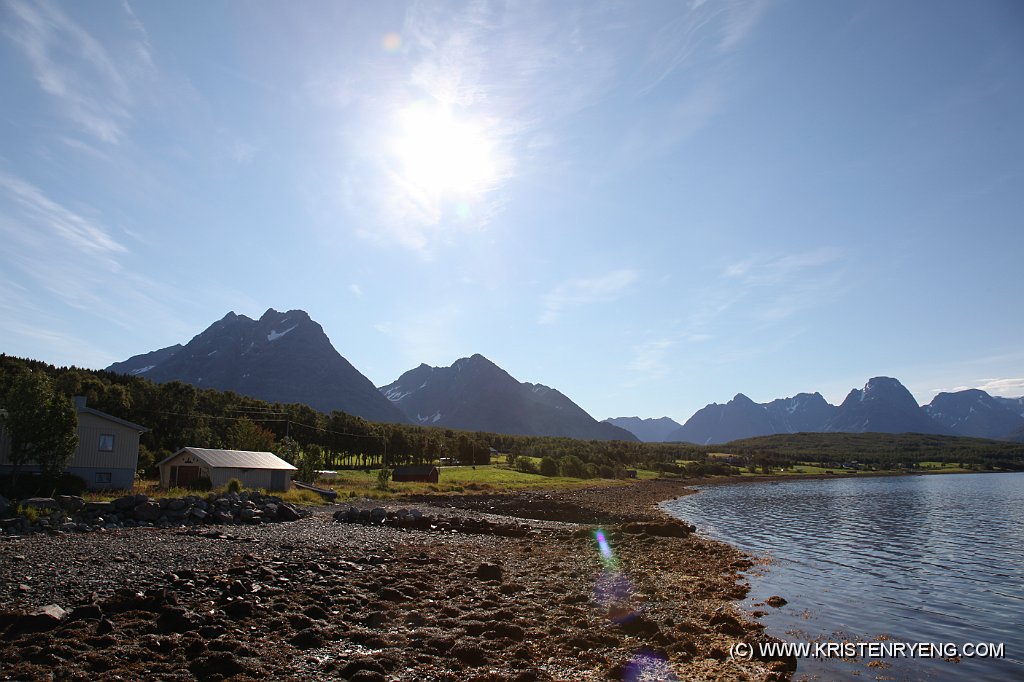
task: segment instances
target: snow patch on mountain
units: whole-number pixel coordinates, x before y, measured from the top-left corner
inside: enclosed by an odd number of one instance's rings
[[[276,330],[272,330],[267,336],[267,341],[272,342],[282,337],[295,329],[298,325],[296,324],[282,332],[277,332]]]

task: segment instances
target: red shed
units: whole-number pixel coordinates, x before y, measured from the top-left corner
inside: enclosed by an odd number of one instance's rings
[[[439,479],[439,471],[438,467],[431,465],[421,465],[419,466],[402,466],[393,468],[392,479],[395,482],[424,482],[437,483]]]

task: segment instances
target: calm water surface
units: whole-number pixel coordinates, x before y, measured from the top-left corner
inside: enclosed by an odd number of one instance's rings
[[[766,567],[753,570],[747,608],[771,612],[761,620],[771,634],[785,641],[871,641],[883,636],[906,642],[1005,643],[1005,659],[964,659],[955,664],[939,659],[888,659],[884,668],[866,668],[866,662],[800,659],[797,679],[988,680],[1024,680],[1024,473],[852,478],[712,486],[664,505],[670,513],[696,524],[700,532],[771,560]],[[753,605],[776,593],[790,602],[781,609]]]

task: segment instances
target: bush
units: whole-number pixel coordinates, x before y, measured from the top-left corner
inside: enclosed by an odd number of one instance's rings
[[[238,493],[242,491],[244,486],[240,479],[236,478],[231,478],[227,483],[226,488],[227,492],[232,493]]]
[[[523,473],[534,474],[539,474],[537,466],[533,460],[528,458],[523,458],[516,458],[513,465],[515,469]]]
[[[578,457],[574,455],[568,455],[562,458],[559,468],[562,476],[577,478],[588,478],[588,472],[585,463]]]
[[[559,465],[557,460],[548,455],[543,457],[540,462],[539,473],[544,476],[553,477],[558,475],[559,471]]]

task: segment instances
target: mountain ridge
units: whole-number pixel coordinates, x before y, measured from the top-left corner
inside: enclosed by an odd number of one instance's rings
[[[303,310],[277,311],[270,307],[257,321],[231,311],[183,345],[179,344],[136,356],[108,367],[108,371],[141,376],[161,383],[176,380],[202,388],[216,388],[275,402],[302,403],[325,413],[338,410],[373,421],[404,423],[404,415],[380,395],[373,384],[336,350],[320,325]]]
[[[399,408],[414,423],[470,430],[527,435],[561,436],[593,440],[638,440],[629,431],[596,420],[558,390],[545,385],[518,381],[506,371],[482,355],[474,355],[456,360],[450,367],[433,367],[423,364],[404,373],[393,382],[379,388],[380,392]]]

